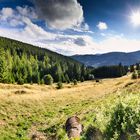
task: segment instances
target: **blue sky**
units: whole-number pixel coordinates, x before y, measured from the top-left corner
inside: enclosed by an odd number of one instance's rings
[[[56,52],[66,55],[83,54],[90,54],[103,53],[117,51],[129,52],[133,51],[140,50],[140,0],[116,0],[118,1],[110,0],[0,0],[0,36],[2,36],[14,39],[32,44],[49,49]]]

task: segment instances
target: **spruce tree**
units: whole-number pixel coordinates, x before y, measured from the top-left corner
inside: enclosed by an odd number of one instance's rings
[[[0,82],[5,82],[3,83],[7,82],[7,69],[5,56],[5,52],[3,48],[0,48]]]

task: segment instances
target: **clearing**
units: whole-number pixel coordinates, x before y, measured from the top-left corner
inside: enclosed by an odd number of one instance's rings
[[[0,84],[0,140],[25,140],[31,139],[32,135],[39,135],[47,139],[66,139],[66,135],[63,129],[66,119],[71,116],[76,114],[80,117],[85,128],[92,122],[95,115],[99,117],[98,123],[94,124],[96,125],[103,131],[105,126],[106,121],[101,120],[103,116],[101,111],[105,110],[107,106],[108,107],[118,101],[118,97],[125,92],[132,92],[132,86],[136,89],[135,91],[139,92],[139,87],[138,86],[140,82],[139,80],[131,80],[131,76],[125,76],[125,77],[113,79],[105,79],[98,83],[94,81],[90,81],[81,83],[75,86],[72,84],[65,84],[63,89],[57,90],[55,84],[51,86],[41,85],[20,85],[4,84]]]

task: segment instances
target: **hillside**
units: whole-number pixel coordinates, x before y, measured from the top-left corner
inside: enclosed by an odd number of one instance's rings
[[[140,113],[139,107],[140,103],[139,99],[140,97],[139,85],[140,81],[138,80],[131,80],[131,76],[125,76],[125,77],[114,79],[106,79],[99,83],[94,82],[96,81],[80,83],[76,86],[74,86],[71,84],[65,84],[63,89],[59,90],[56,89],[56,85],[49,86],[31,85],[16,85],[0,84],[0,127],[0,139],[15,140],[15,139],[19,140],[23,139],[26,140],[30,139],[34,135],[44,138],[43,140],[57,140],[55,139],[63,140],[67,140],[66,134],[63,127],[67,118],[75,114],[81,118],[82,123],[84,126],[84,132],[81,138],[83,140],[90,140],[89,136],[92,136],[92,131],[94,127],[98,128],[102,133],[107,135],[103,137],[108,140],[114,137],[123,133],[128,135],[133,140],[138,138],[140,128],[139,127],[139,114],[136,118],[134,112]],[[120,119],[114,120],[114,116],[115,110],[117,111],[117,107],[121,102],[124,106],[120,108],[121,113],[125,113],[123,116],[124,122],[119,123]],[[131,118],[131,123],[127,117]],[[119,124],[123,124],[122,128]]]
[[[97,55],[75,55],[70,58],[72,58],[80,62],[86,64],[84,65],[96,67],[105,66],[118,65],[120,63],[124,64],[122,65],[127,65],[127,66],[140,62],[140,51],[136,51],[138,52],[127,53],[119,52],[115,52],[103,54]]]
[[[86,73],[86,69],[81,63],[76,61],[71,58],[64,56],[48,50],[24,43],[17,41],[1,37],[0,38],[0,82],[7,83],[16,83],[20,84],[27,83],[40,83],[42,84],[48,81],[49,78],[53,82],[69,82],[75,79],[79,81],[79,80],[84,79],[86,80],[87,75],[82,73]]]

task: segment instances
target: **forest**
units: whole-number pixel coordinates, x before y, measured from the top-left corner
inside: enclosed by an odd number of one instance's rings
[[[93,70],[93,75],[94,73],[95,77],[102,78],[114,78],[121,77],[127,74],[128,72],[128,66],[123,66],[120,62],[120,64],[112,66],[104,66],[97,68]]]
[[[53,52],[46,49],[41,48],[27,44],[17,41],[1,37],[0,38],[0,82],[5,83],[16,83],[20,84],[29,83],[36,83],[40,84],[56,82],[68,82],[75,80],[79,81],[82,80],[87,80],[88,78],[88,69],[82,64],[70,58]]]
[[[38,47],[17,41],[10,39],[0,37],[0,82],[3,83],[15,83],[19,84],[30,83],[46,84],[50,85],[54,82],[60,82],[65,83],[63,82],[69,83],[76,80],[76,81],[93,80],[93,77],[100,78],[120,77],[126,74],[128,70],[127,71],[128,67],[125,67],[120,64],[118,66],[102,67],[94,69],[93,67],[87,67],[82,64],[79,62],[70,58],[56,53],[43,48]]]

